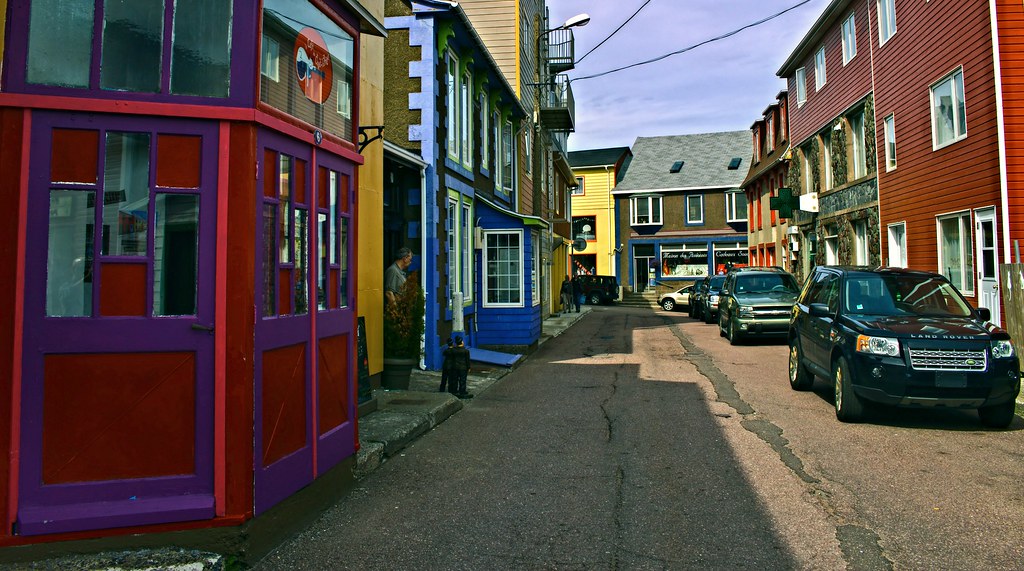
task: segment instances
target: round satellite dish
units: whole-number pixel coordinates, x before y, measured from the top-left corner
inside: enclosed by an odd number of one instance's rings
[[[573,241],[573,249],[576,251],[584,251],[587,246],[586,240],[582,239],[583,238],[579,238]]]

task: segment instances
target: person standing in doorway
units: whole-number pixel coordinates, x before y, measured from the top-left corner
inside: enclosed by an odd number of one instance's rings
[[[580,312],[580,307],[583,300],[583,288],[579,275],[572,279],[572,295],[576,313]]]
[[[574,306],[572,299],[572,286],[568,275],[566,275],[560,287],[560,296],[562,312],[566,312],[571,311]]]
[[[406,271],[412,263],[413,255],[411,250],[406,247],[402,247],[395,253],[395,261],[385,270],[384,281],[385,299],[387,303],[393,303],[396,296],[406,281]]]

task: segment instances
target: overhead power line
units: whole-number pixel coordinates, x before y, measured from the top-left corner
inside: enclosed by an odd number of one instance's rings
[[[652,1],[650,0],[646,0],[636,11],[617,28],[602,41],[592,48],[575,62],[577,64],[580,62],[606,42],[618,32],[627,24],[647,5]]]
[[[750,28],[755,27],[783,15],[812,1],[813,0],[804,0],[792,6],[772,15],[729,32],[700,42],[673,52],[654,58],[638,62],[621,67],[590,75],[574,78],[571,81],[575,82],[600,77],[621,71],[660,61],[672,56],[687,52],[704,45],[730,37]]]

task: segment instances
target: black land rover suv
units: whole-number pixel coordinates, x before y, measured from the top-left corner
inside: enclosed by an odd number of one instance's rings
[[[1008,332],[990,323],[989,309],[974,309],[942,275],[902,269],[818,266],[809,277],[793,310],[789,330],[789,378],[793,390],[808,390],[815,374],[831,380],[834,388],[836,417],[843,422],[855,422],[861,418],[866,401],[897,406],[976,408],[983,425],[1006,428],[1014,419],[1015,398],[1020,389],[1019,366]]]

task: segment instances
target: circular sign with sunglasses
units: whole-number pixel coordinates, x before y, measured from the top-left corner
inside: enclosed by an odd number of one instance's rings
[[[308,99],[317,104],[322,104],[330,95],[333,84],[333,75],[331,57],[323,37],[314,28],[306,27],[297,36],[294,50],[295,70],[298,83],[301,90]]]

